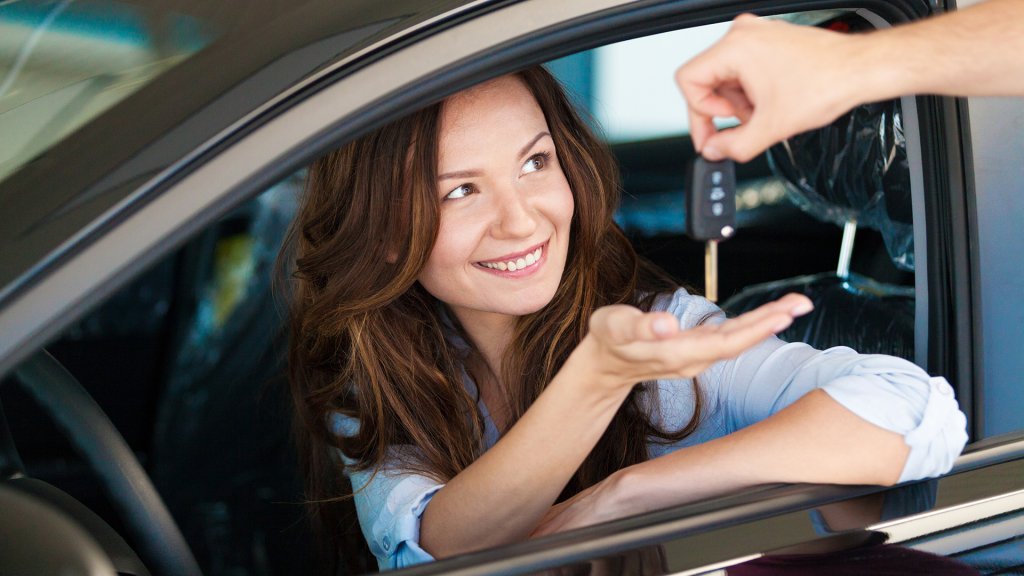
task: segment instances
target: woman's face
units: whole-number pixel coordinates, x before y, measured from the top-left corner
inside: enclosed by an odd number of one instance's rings
[[[428,292],[448,305],[467,329],[479,324],[535,312],[552,300],[565,267],[574,203],[570,187],[561,169],[544,114],[525,84],[518,77],[505,76],[458,94],[446,101],[441,118],[437,191],[440,201],[440,228],[436,243],[418,280]]]

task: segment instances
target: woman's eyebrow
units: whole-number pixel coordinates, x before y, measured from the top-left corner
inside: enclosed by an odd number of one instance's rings
[[[549,132],[543,131],[532,138],[529,143],[522,148],[519,153],[519,157],[521,158],[526,155],[535,144],[541,139],[546,136],[550,136]]]
[[[455,171],[439,174],[437,178],[439,180],[469,178],[478,177],[482,175],[481,171],[473,170],[467,170],[463,171]],[[535,144],[541,139],[546,136],[550,136],[549,132],[543,131],[532,138],[520,151],[518,157],[521,158],[526,155]]]
[[[456,171],[440,174],[437,179],[439,180],[453,179],[472,178],[481,176],[482,172],[475,170],[467,170],[463,171]]]

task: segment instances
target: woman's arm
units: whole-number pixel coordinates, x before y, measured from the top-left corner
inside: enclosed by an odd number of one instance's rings
[[[899,478],[909,451],[902,436],[869,423],[852,413],[821,390],[814,390],[771,417],[732,434],[623,469],[593,489],[552,509],[534,535],[541,535],[700,500],[763,484],[789,482],[892,485]]]
[[[800,343],[787,344],[772,337],[735,358],[715,365],[698,378],[709,403],[699,428],[680,444],[689,446],[624,470],[577,497],[550,510],[535,533],[542,534],[717,495],[757,484],[782,482],[859,483],[886,484],[933,476],[948,470],[966,441],[965,418],[958,408],[951,387],[941,378],[934,378],[904,359],[880,355],[861,355],[842,347],[819,351]],[[687,419],[687,396],[678,394],[688,382],[659,381],[661,426],[676,427]],[[681,317],[718,311],[711,303],[677,294],[666,308]]]
[[[423,514],[419,544],[431,554],[440,557],[520,540],[530,534],[603,433],[614,414],[635,382],[660,378],[690,378],[721,358],[732,357],[790,324],[794,316],[810,311],[810,302],[804,297],[792,295],[731,320],[682,331],[675,316],[663,312],[645,314],[634,308],[617,306],[600,309],[591,320],[590,332],[535,403],[496,445],[435,494]]]

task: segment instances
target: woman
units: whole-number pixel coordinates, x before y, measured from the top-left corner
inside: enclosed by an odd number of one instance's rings
[[[808,299],[793,294],[730,321],[705,299],[687,293],[637,256],[612,219],[617,202],[617,174],[611,155],[586,129],[552,77],[540,67],[476,86],[353,142],[313,164],[292,235],[297,265],[290,356],[292,383],[310,497],[322,514],[338,494],[330,483],[344,471],[351,483],[363,533],[381,568],[398,567],[770,482],[894,483],[947,471],[966,440],[964,422],[947,383],[898,358],[858,355],[845,348],[822,352],[771,337],[811,307]],[[324,530],[338,530],[332,519],[321,515]]]

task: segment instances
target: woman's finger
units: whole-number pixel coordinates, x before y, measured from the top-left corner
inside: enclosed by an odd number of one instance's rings
[[[682,332],[673,339],[647,345],[645,349],[635,349],[637,360],[642,356],[648,357],[648,366],[658,372],[662,371],[689,377],[702,371],[715,362],[734,357],[788,326],[793,320],[795,313],[805,312],[812,304],[803,296],[793,295],[763,306],[739,317],[717,324],[705,324]]]
[[[804,295],[792,293],[786,295],[779,299],[762,305],[755,309],[725,321],[717,325],[724,332],[743,329],[748,326],[756,324],[760,325],[770,321],[781,322],[786,316],[790,319],[807,313],[813,310],[813,303]]]
[[[680,332],[679,321],[672,314],[665,312],[655,312],[645,313],[636,308],[622,305],[603,307],[596,311],[591,318],[591,331],[595,332],[597,336],[613,344],[624,345],[639,341],[652,341],[672,337]]]

